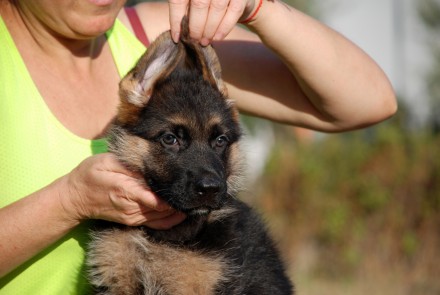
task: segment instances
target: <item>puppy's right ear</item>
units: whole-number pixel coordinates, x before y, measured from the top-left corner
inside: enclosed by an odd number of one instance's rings
[[[119,85],[119,95],[121,100],[117,120],[122,123],[132,123],[136,122],[139,112],[148,102],[152,94],[156,82],[162,78],[168,76],[171,71],[176,67],[182,53],[179,49],[180,43],[177,44],[173,42],[169,31],[160,35],[150,46],[145,53],[140,59],[136,65],[122,80]]]

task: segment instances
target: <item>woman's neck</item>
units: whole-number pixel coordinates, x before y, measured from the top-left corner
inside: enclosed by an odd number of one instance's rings
[[[36,15],[30,12],[24,7],[14,5],[1,0],[0,8],[0,12],[15,42],[21,51],[27,48],[37,54],[37,53],[49,56],[53,59],[57,59],[61,63],[68,62],[70,67],[74,63],[78,63],[77,66],[88,67],[86,64],[97,57],[100,53],[105,42],[105,34],[94,38],[73,38],[69,36],[64,36],[53,30],[47,25],[40,21]]]
[[[120,78],[117,71],[105,34],[95,38],[76,39],[61,37],[43,25],[38,20],[25,15],[16,7],[2,3],[0,7],[0,13],[31,76],[42,97],[52,112],[65,127],[78,136],[85,138],[96,138],[102,135],[115,114],[118,102],[117,87]]]

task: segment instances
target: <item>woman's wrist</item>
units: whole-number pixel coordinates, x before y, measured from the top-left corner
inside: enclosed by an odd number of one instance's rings
[[[243,24],[247,24],[250,23],[255,20],[259,12],[261,7],[262,7],[263,3],[264,0],[251,0],[252,4],[248,6],[250,7],[248,8],[246,8],[243,14],[241,20],[240,18],[239,23]]]
[[[60,207],[60,221],[64,223],[67,228],[72,228],[79,224],[84,218],[76,207],[74,199],[75,197],[74,189],[71,186],[68,174],[56,180],[53,184],[55,191],[56,196],[58,200],[58,204]]]

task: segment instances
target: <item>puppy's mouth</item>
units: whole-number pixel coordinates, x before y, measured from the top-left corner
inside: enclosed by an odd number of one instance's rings
[[[221,199],[215,200],[195,200],[184,202],[177,202],[171,198],[168,202],[175,210],[180,211],[186,214],[186,215],[195,217],[200,216],[198,217],[208,216],[211,212],[216,211],[222,208],[226,200]]]
[[[189,208],[184,208],[176,209],[181,211],[189,216],[207,216],[212,212],[219,210],[223,206],[217,205],[219,206],[210,206],[204,205],[200,205],[198,206],[197,206]]]
[[[222,207],[220,203],[214,206],[209,205],[205,204],[194,204],[191,206],[182,206],[182,204],[176,203],[169,199],[168,203],[171,207],[178,211],[185,213],[187,216],[191,216],[195,217],[198,216],[202,217],[203,216],[207,216],[212,212],[218,210]]]

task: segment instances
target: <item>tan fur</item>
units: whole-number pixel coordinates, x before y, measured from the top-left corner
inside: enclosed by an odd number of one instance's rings
[[[226,86],[221,78],[222,74],[220,63],[214,49],[210,46],[202,48],[206,63],[204,69],[204,75],[205,79],[209,80],[214,82],[212,84],[216,85],[222,94],[227,98],[228,94]],[[211,78],[207,78],[208,75]],[[209,75],[208,73],[209,70]]]
[[[130,125],[135,124],[139,116],[139,112],[148,101],[153,91],[154,82],[169,75],[175,68],[182,57],[184,51],[178,48],[184,46],[181,44],[174,44],[170,36],[169,32],[165,32],[156,39],[151,45],[144,55],[140,59],[137,67],[133,68],[121,81],[119,86],[121,101],[117,118],[120,123]],[[140,69],[146,69],[156,62],[157,64],[152,71],[147,73],[138,71]],[[167,56],[155,57],[156,54],[162,54],[164,51],[167,52]]]
[[[126,99],[121,99],[117,116],[118,121],[124,124],[135,124],[139,116],[139,113],[142,108],[135,104],[131,103]],[[128,77],[133,74],[131,72],[127,78],[122,80],[120,84],[120,98],[124,98],[137,95],[128,89],[134,89],[137,82]]]
[[[179,114],[172,117],[168,117],[167,119],[171,124],[176,125],[180,125],[190,127],[199,127],[197,126],[196,126],[194,121],[190,117],[186,117],[181,114]],[[222,118],[219,116],[213,116],[209,118],[209,121],[205,122],[204,121],[205,126],[209,126],[205,129],[209,129],[210,126],[220,125]]]
[[[228,195],[236,195],[241,190],[242,182],[242,178],[241,176],[243,171],[244,164],[243,159],[241,156],[240,150],[239,143],[233,143],[230,148],[230,155],[229,153],[230,158],[229,162],[230,166],[230,174],[227,179]]]
[[[238,110],[236,106],[235,107],[235,102],[233,100],[229,99],[226,100],[226,101],[231,109],[233,113],[233,117],[236,122],[239,123],[240,121],[240,115]]]
[[[230,207],[226,207],[219,210],[216,210],[210,213],[207,220],[208,223],[212,223],[217,222],[229,217],[232,214],[238,211],[236,210],[238,209]]]
[[[114,127],[111,136],[118,137],[118,142],[119,144],[117,148],[113,147],[110,142],[109,146],[109,150],[115,153],[122,162],[132,169],[137,172],[141,172],[143,168],[143,158],[145,154],[148,154],[149,149],[149,145],[147,141],[137,136],[131,135],[127,133],[124,129]]]
[[[113,229],[100,234],[91,246],[94,250],[88,261],[91,266],[99,262],[100,268],[91,270],[92,283],[98,286],[104,285],[112,286],[111,294],[135,294],[136,290],[133,289],[137,282],[142,282],[145,289],[143,294],[163,294],[184,295],[195,294],[206,295],[213,294],[215,286],[221,281],[226,279],[228,267],[221,257],[206,256],[204,254],[162,244],[153,243],[146,239],[144,232],[140,229],[134,228],[126,229]]]

